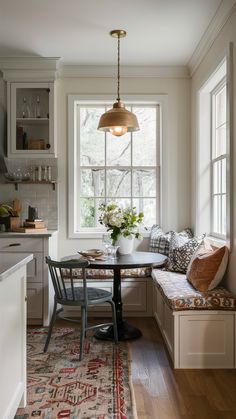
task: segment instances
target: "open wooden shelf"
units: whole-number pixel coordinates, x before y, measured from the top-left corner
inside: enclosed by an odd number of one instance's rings
[[[5,181],[5,183],[10,184],[14,184],[15,186],[15,190],[18,190],[18,185],[37,184],[43,185],[46,184],[51,184],[53,188],[54,191],[57,183],[56,181],[34,181],[28,180],[30,181]]]

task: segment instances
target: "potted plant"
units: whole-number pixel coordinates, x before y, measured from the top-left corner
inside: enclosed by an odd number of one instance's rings
[[[139,231],[140,226],[143,220],[144,215],[141,211],[138,215],[135,207],[122,209],[119,206],[116,202],[111,202],[107,204],[102,203],[99,207],[100,212],[101,211],[99,219],[100,224],[104,225],[111,234],[112,244],[119,246],[119,253],[124,254],[128,254],[132,253],[133,247],[134,238],[141,239],[141,235]]]
[[[18,228],[20,224],[20,219],[19,215],[20,213],[20,209],[19,204],[17,208],[17,205],[19,201],[18,200],[14,200],[13,202],[13,206],[12,206],[8,204],[4,203],[0,205],[0,224],[1,224],[5,225],[5,230],[13,230],[14,228]]]

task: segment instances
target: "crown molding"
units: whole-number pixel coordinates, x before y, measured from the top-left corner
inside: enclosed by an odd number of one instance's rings
[[[58,64],[60,57],[0,57],[0,69],[3,74],[4,80],[9,81],[52,81],[56,79],[57,73]]]
[[[207,29],[202,37],[188,63],[188,65],[190,76],[192,76],[196,70],[206,54],[214,42],[217,36],[230,17],[236,9],[236,0],[223,0],[220,4],[215,15],[211,21]]]
[[[187,66],[122,66],[121,71],[121,77],[135,77],[150,78],[154,77],[167,78],[189,78],[189,71]],[[79,78],[77,77],[85,78],[96,77],[113,78],[117,76],[117,66],[97,66],[87,65],[89,66],[81,65],[64,65],[59,68],[58,72],[58,76],[62,78]]]

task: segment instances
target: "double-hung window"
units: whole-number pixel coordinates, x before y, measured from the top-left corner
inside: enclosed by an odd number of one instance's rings
[[[134,133],[127,133],[121,137],[114,137],[109,133],[99,132],[97,128],[100,116],[112,105],[99,102],[84,103],[72,96],[69,100],[70,148],[69,165],[70,215],[69,228],[71,237],[91,233],[98,233],[102,231],[102,227],[99,222],[99,204],[115,201],[122,207],[136,207],[136,212],[144,212],[144,224],[148,227],[159,221],[160,189],[160,104],[129,103],[126,107],[136,114],[141,130]]]
[[[226,79],[224,78],[216,87],[212,92],[211,96],[212,116],[211,150],[211,176],[212,180],[211,185],[211,195],[212,221],[211,232],[213,236],[217,236],[221,238],[226,238],[227,218],[227,213],[226,209],[227,201],[227,143],[227,98]]]
[[[231,46],[226,56],[224,57],[215,70],[205,82],[199,91],[199,113],[198,140],[197,149],[198,153],[197,166],[197,183],[196,220],[195,222],[197,234],[207,233],[212,243],[218,245],[222,243],[222,240],[230,246],[232,237],[231,208],[231,174],[232,168],[230,163],[232,150],[230,145],[232,132],[231,120],[232,108],[232,97],[231,93],[232,87],[230,75],[230,68],[232,60]]]

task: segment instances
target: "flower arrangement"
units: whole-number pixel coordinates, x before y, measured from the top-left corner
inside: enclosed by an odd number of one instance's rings
[[[118,204],[114,202],[111,202],[107,204],[102,204],[98,207],[101,212],[99,219],[100,224],[104,225],[111,234],[112,244],[114,245],[120,236],[128,237],[133,235],[136,239],[141,239],[141,235],[139,232],[139,226],[143,220],[144,215],[141,211],[138,215],[135,208],[136,207],[121,209]]]

